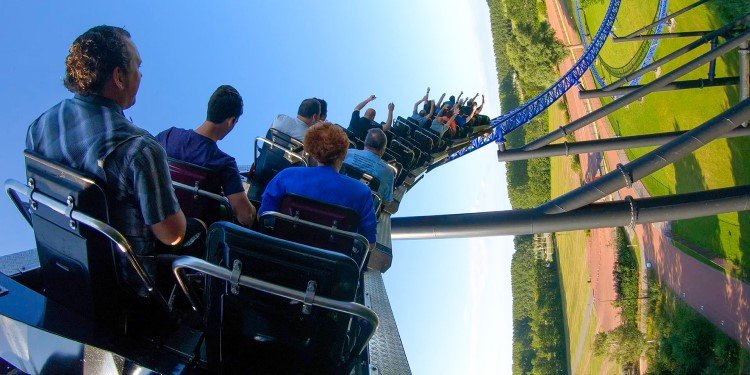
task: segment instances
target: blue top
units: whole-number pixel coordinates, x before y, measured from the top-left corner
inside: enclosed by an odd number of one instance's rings
[[[142,254],[152,251],[155,238],[147,225],[157,224],[181,209],[174,194],[165,152],[151,134],[133,124],[123,115],[121,107],[113,101],[99,96],[85,96],[77,95],[72,99],[64,100],[44,113],[29,126],[25,147],[50,159],[78,170],[92,174],[106,183],[105,190],[116,201],[110,203],[110,223],[126,237],[137,253]]]
[[[195,131],[172,127],[160,133],[155,137],[166,151],[169,157],[207,168],[211,170],[218,171],[221,177],[223,191],[225,195],[231,195],[240,192],[244,192],[244,188],[241,182],[238,168],[235,159],[219,149],[217,145],[213,140],[195,132]]]
[[[379,186],[377,190],[378,195],[382,198],[383,202],[388,202],[392,201],[392,194],[394,182],[394,172],[388,167],[387,163],[374,153],[368,150],[362,150],[350,149],[344,161],[345,164],[350,165],[364,172],[372,175],[379,180]]]
[[[360,220],[356,231],[363,235],[371,244],[376,242],[376,222],[371,191],[368,187],[356,180],[340,174],[330,166],[319,166],[317,167],[293,167],[282,170],[269,182],[262,196],[262,202],[258,211],[259,215],[267,211],[278,211],[283,195],[287,193],[296,194],[322,202],[351,208],[359,214]]]

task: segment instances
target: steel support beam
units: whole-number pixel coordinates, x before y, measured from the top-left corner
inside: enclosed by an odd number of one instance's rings
[[[740,100],[747,99],[750,95],[750,43],[746,42],[741,44],[738,50],[739,54],[739,94]],[[743,127],[747,127],[749,121],[744,121],[742,124]]]
[[[659,39],[680,38],[689,37],[700,37],[708,34],[712,32],[712,30],[708,30],[706,31],[697,31],[683,32],[669,33],[653,34],[637,35],[629,37],[613,37],[612,40],[614,42],[627,42],[648,40]]]
[[[746,99],[738,104],[695,128],[624,166],[618,164],[617,168],[594,181],[547,202],[539,207],[544,213],[553,214],[570,211],[596,201],[618,190],[635,182],[668,165],[677,161],[701,147],[712,140],[736,128],[744,121],[750,119],[750,99]]]
[[[549,157],[597,152],[663,145],[686,133],[688,131],[677,131],[655,134],[651,134],[586,141],[548,145],[534,150],[526,151],[522,149],[513,149],[497,152],[499,162],[526,160],[534,158]],[[731,131],[716,138],[732,138],[750,136],[750,128],[739,127]]]
[[[678,49],[666,56],[647,65],[603,88],[605,92],[621,86],[646,73],[652,71],[661,66],[709,42],[719,36],[724,36],[736,27],[750,22],[750,12],[713,32],[705,35],[699,39],[692,42],[685,46]]]
[[[653,22],[629,34],[621,39],[626,39],[634,37],[671,18],[674,18],[710,0],[700,0],[683,8],[675,12]]]
[[[694,193],[591,204],[568,212],[557,214],[544,214],[539,208],[520,210],[395,218],[392,222],[392,236],[393,240],[478,237],[531,234],[594,228],[615,227],[709,216],[723,213],[750,210],[750,186],[742,186]]]
[[[729,40],[723,44],[644,86],[628,94],[623,96],[609,104],[594,111],[531,142],[522,148],[527,151],[539,148],[565,136],[637,100],[642,97],[663,87],[684,75],[717,57],[722,55],[737,47],[750,38],[750,28],[733,39]]]
[[[723,77],[710,80],[703,79],[680,81],[672,82],[654,91],[667,91],[691,89],[731,85],[739,84],[739,77]],[[597,90],[583,90],[579,91],[579,99],[587,99],[611,96],[623,96],[643,87],[645,85],[635,85],[633,86],[629,86],[616,88],[609,91]]]

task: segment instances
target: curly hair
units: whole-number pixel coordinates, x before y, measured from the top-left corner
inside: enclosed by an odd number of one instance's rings
[[[64,86],[73,93],[84,95],[96,94],[100,92],[116,67],[128,72],[131,57],[126,45],[126,38],[130,38],[130,34],[122,28],[104,25],[91,28],[76,39],[70,48],[66,61],[66,75],[64,79]]]
[[[349,146],[349,140],[345,132],[340,126],[327,122],[319,122],[309,128],[304,138],[304,150],[316,159],[321,165],[332,165],[339,161],[343,161]]]

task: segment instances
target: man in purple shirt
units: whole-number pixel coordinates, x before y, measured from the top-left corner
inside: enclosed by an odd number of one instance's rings
[[[220,174],[224,194],[228,199],[239,224],[249,227],[253,224],[257,212],[248,199],[241,181],[238,168],[235,159],[219,149],[216,142],[224,138],[236,125],[243,110],[243,102],[241,96],[234,87],[227,85],[222,85],[214,92],[209,101],[206,120],[193,131],[173,127],[164,131],[157,135],[157,139],[165,149],[168,156],[180,160],[216,171]]]

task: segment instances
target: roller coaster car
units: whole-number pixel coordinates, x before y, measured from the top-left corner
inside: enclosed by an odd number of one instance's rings
[[[364,171],[354,166],[344,163],[339,171],[340,173],[359,181],[366,185],[371,189],[373,196],[373,205],[375,209],[376,215],[379,213],[382,207],[382,197],[376,193],[380,186],[380,180],[376,177],[367,173]],[[394,170],[394,180],[397,172]]]
[[[279,171],[292,166],[307,166],[307,161],[303,153],[303,144],[298,140],[274,128],[270,128],[265,138],[257,137],[254,146],[254,165],[249,179],[251,186],[248,196],[251,201],[259,202],[263,191],[266,185]]]
[[[351,131],[347,128],[339,126],[343,129],[350,141],[350,144],[353,144],[355,149],[363,149],[364,147],[364,142],[356,136],[354,132]]]
[[[0,273],[0,322],[6,334],[0,335],[0,363],[29,372],[68,372],[89,373],[153,371],[159,373],[349,373],[353,366],[366,366],[366,354],[361,354],[377,325],[377,316],[369,309],[355,302],[360,276],[358,263],[350,257],[334,252],[271,237],[225,222],[213,224],[208,239],[208,254],[214,263],[188,256],[163,256],[156,259],[168,259],[171,266],[166,274],[160,274],[145,261],[148,257],[136,254],[125,237],[108,223],[109,212],[122,207],[108,207],[106,190],[93,178],[27,151],[25,155],[28,185],[10,179],[4,184],[13,202],[34,230],[40,267],[18,273],[11,278]],[[189,304],[175,294],[167,301],[154,280],[152,272],[161,280],[167,276],[182,289]],[[185,279],[205,278],[205,283],[197,285]],[[27,205],[19,196],[28,198]]]
[[[260,219],[262,232],[275,237],[341,253],[353,259],[361,270],[365,264],[369,248],[369,243],[365,237],[355,232],[360,219],[358,214],[353,210],[349,208],[321,202],[305,197],[293,194],[285,194],[282,198],[278,212],[269,211],[261,214]]]
[[[209,367],[218,368],[224,373],[348,374],[367,344],[377,325],[377,317],[368,309],[354,303],[360,275],[358,265],[349,256],[272,237],[231,224],[219,222],[210,227],[207,246],[209,257],[232,270],[221,268],[230,275],[222,280],[210,278],[206,288],[208,320],[206,341]],[[271,282],[274,286],[270,292],[256,290],[253,285]]]
[[[228,200],[224,195],[221,184],[221,178],[217,172],[197,165],[170,158],[168,162],[171,176],[175,190],[176,197],[185,216],[201,219],[208,226],[218,221],[233,221],[232,210]]]

